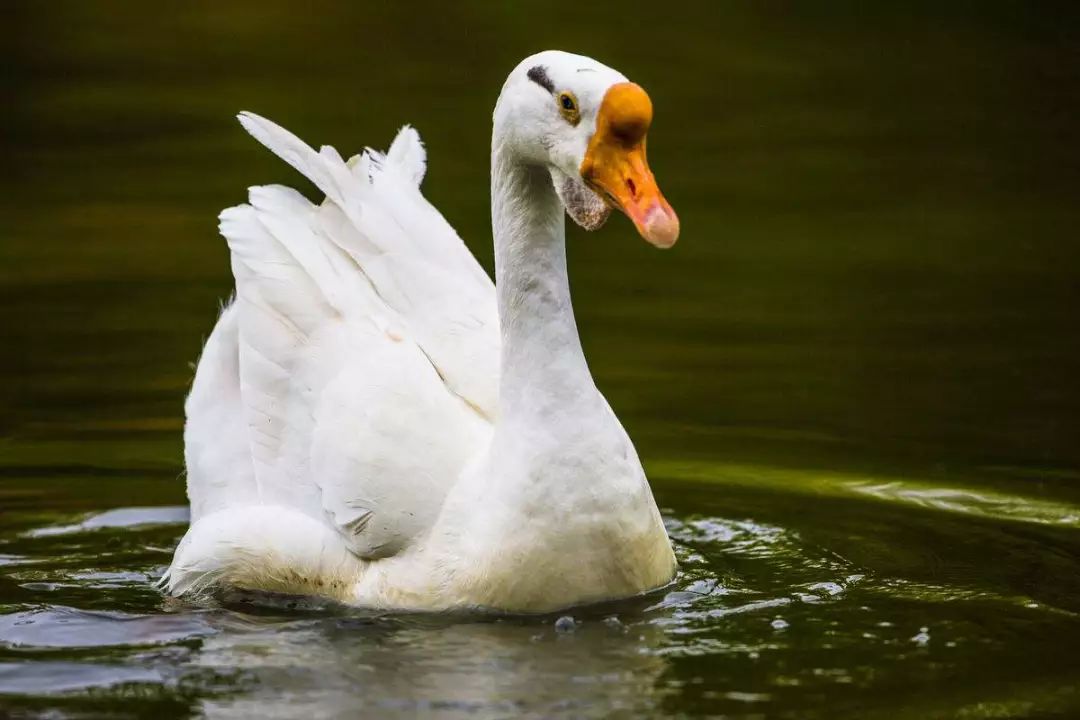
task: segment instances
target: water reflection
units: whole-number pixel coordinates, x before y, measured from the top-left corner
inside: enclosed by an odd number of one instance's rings
[[[276,623],[264,629],[220,634],[204,643],[195,664],[204,668],[243,667],[258,677],[266,689],[227,700],[215,700],[206,707],[216,715],[246,717],[270,711],[281,717],[295,716],[299,708],[322,715],[359,711],[407,716],[438,711],[451,715],[516,715],[523,712],[561,713],[598,717],[614,709],[646,712],[657,707],[656,686],[667,662],[650,651],[662,642],[663,630],[646,624],[632,627],[599,621],[583,622],[573,634],[556,633],[552,622],[529,621],[461,622],[400,620],[363,623],[345,619],[336,622],[320,620],[283,627]],[[283,705],[277,688],[284,685],[291,689]]]
[[[637,715],[665,714],[673,707],[719,710],[737,716],[815,702],[811,698],[859,698],[864,707],[882,677],[919,677],[926,663],[945,669],[1059,640],[1063,621],[1080,634],[1076,613],[1044,604],[1006,584],[996,590],[918,579],[874,559],[865,566],[846,557],[857,549],[842,526],[830,538],[807,538],[795,523],[672,512],[665,518],[682,566],[676,586],[652,596],[571,611],[576,623],[562,628],[553,617],[518,618],[373,614],[330,604],[242,592],[223,598],[224,606],[199,607],[158,597],[149,584],[168,559],[169,545],[159,538],[182,533],[183,508],[122,508],[81,518],[63,518],[0,540],[9,563],[6,577],[20,588],[22,601],[0,616],[0,695],[54,697],[58,708],[90,691],[97,699],[126,697],[135,688],[153,703],[175,704],[215,717],[377,714],[382,717],[449,716],[540,716],[609,717],[614,711]],[[69,605],[92,597],[104,606],[130,606],[131,612],[83,610]],[[725,500],[738,513],[749,506],[733,492]],[[80,556],[54,555],[58,548],[81,548]],[[883,498],[863,499],[871,511]],[[1073,696],[1043,695],[1068,704]],[[934,510],[944,519],[954,514],[948,508]]]

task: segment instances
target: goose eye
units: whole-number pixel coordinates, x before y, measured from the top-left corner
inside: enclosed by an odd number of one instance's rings
[[[570,91],[565,91],[559,94],[558,99],[560,111],[564,118],[572,125],[577,125],[580,119],[580,114],[575,96]]]

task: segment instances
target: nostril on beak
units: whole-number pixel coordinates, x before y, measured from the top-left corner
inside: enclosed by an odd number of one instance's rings
[[[628,178],[626,181],[627,188],[632,199],[636,199],[636,186],[633,179]]]

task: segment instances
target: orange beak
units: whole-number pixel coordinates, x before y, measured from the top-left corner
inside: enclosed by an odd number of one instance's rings
[[[641,236],[656,247],[669,248],[675,243],[679,234],[679,219],[660,191],[646,161],[646,135],[652,120],[652,104],[644,89],[633,83],[626,82],[613,85],[605,95],[597,115],[596,130],[590,142],[580,169],[583,180],[609,203],[623,211],[634,223]]]

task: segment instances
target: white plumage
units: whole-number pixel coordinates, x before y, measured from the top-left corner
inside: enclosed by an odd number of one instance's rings
[[[321,595],[366,606],[418,609],[486,606],[528,612],[647,590],[670,580],[675,563],[655,505],[630,441],[591,381],[577,339],[565,276],[561,205],[551,187],[532,187],[533,170],[497,172],[501,158],[521,149],[500,137],[498,108],[493,151],[493,201],[500,294],[458,236],[418,189],[426,170],[426,153],[415,130],[404,126],[385,155],[369,150],[346,163],[331,146],[316,152],[288,131],[252,113],[239,115],[245,130],[312,181],[327,198],[318,206],[286,186],[252,187],[247,203],[221,212],[220,229],[230,248],[236,292],[206,344],[186,406],[185,445],[192,524],[164,581],[173,594],[193,594],[225,585]],[[586,83],[577,96],[588,99],[622,77],[585,57],[545,52],[527,60],[510,76],[501,101],[540,103],[524,71],[541,62],[550,76]],[[572,77],[584,63],[593,77]]]

